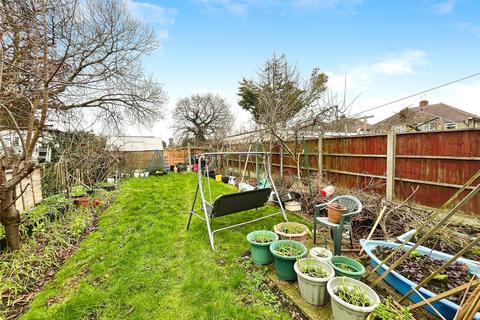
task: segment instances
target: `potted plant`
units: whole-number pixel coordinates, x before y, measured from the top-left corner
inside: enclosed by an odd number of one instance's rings
[[[252,258],[255,263],[260,265],[272,263],[273,257],[270,251],[270,247],[271,243],[278,240],[278,235],[271,231],[263,230],[258,230],[252,232],[247,235],[247,241],[249,242],[251,250]]]
[[[330,222],[338,224],[340,221],[343,214],[346,210],[346,207],[343,206],[337,203],[332,202],[328,202],[330,203],[327,203],[327,217]]]
[[[309,231],[308,227],[302,224],[295,222],[282,222],[274,226],[274,230],[277,235],[282,239],[294,240],[302,242],[306,241]]]
[[[294,267],[295,273],[296,271],[300,291],[302,298],[309,303],[315,305],[324,305],[328,300],[328,295],[326,289],[326,285],[329,280],[333,278],[335,274],[334,271],[328,263],[312,258],[304,258],[295,262]]]
[[[314,247],[310,249],[309,254],[310,257],[324,262],[327,263],[332,260],[333,254],[329,249],[321,247]]]
[[[334,320],[365,320],[380,302],[380,299],[374,290],[367,285],[357,280],[345,277],[335,277],[327,282],[327,290],[331,297],[332,311]]]
[[[359,280],[365,272],[365,267],[359,262],[353,259],[343,256],[334,256],[330,262],[329,262],[332,267],[335,271],[336,276],[342,277],[343,276]]]
[[[375,309],[368,317],[367,320],[415,320],[413,316],[407,307],[402,306],[395,302],[390,295],[385,301],[381,302]]]
[[[297,241],[291,240],[279,240],[274,242],[270,246],[270,251],[273,255],[274,259],[275,270],[278,277],[283,280],[291,281],[295,281],[297,278],[294,268],[295,261],[306,256],[307,252],[307,249],[303,243]]]

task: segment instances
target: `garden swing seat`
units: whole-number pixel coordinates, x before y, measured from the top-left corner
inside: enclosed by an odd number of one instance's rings
[[[230,194],[222,195],[216,198],[213,205],[207,204],[207,211],[210,218],[218,217],[249,210],[258,208],[263,207],[268,200],[270,194],[272,189],[270,188],[265,188],[261,189],[257,189],[235,193]]]
[[[204,159],[208,156],[231,155],[247,155],[252,154],[263,155],[269,183],[265,182],[265,184],[256,189],[252,190],[222,195],[218,197],[212,202],[210,184],[210,179],[203,177],[200,169],[198,175],[198,180],[194,198],[189,215],[187,226],[187,231],[189,228],[193,214],[206,222],[211,248],[215,249],[214,237],[214,233],[224,230],[251,223],[277,215],[281,213],[285,221],[288,221],[283,205],[279,200],[280,211],[262,216],[258,218],[246,221],[216,229],[211,229],[211,219],[229,215],[263,207],[265,206],[273,189],[275,195],[278,193],[271,177],[270,154],[263,152],[217,152],[215,153],[206,153],[201,155],[200,159]],[[210,202],[206,201],[202,179],[207,179],[210,198]],[[201,198],[201,209],[203,212],[203,216],[194,211],[197,198]],[[206,168],[208,173],[208,162]]]

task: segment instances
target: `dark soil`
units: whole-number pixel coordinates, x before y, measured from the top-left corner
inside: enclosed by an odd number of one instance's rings
[[[426,277],[433,273],[437,269],[445,263],[445,261],[432,258],[428,256],[424,256],[415,253],[409,255],[395,270],[405,277],[414,282],[418,283]],[[473,275],[469,273],[466,264],[455,262],[426,284],[425,288],[434,293],[439,294],[462,285],[469,282]],[[394,251],[391,249],[382,247],[374,249],[374,254],[381,260],[383,260]],[[401,250],[395,254],[389,262],[398,260],[403,255],[404,251]],[[458,304],[463,295],[461,295],[451,296],[448,299]]]

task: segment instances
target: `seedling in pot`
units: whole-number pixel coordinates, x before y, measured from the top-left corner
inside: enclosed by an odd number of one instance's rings
[[[308,261],[307,263],[300,267],[300,271],[304,274],[311,277],[316,278],[326,278],[329,274],[328,272],[324,270],[321,266],[313,262]]]
[[[317,251],[319,250],[315,251],[314,255],[316,256],[314,257],[326,258],[330,257],[329,256],[327,251]]]
[[[281,256],[289,257],[293,257],[298,256],[304,251],[304,248],[295,245],[291,243],[281,243],[274,251],[275,253]]]
[[[347,264],[343,263],[335,263],[335,266],[339,268],[348,272],[358,272],[358,270],[351,266]]]
[[[302,224],[290,223],[287,223],[283,224],[280,230],[282,232],[286,234],[297,234],[301,233],[305,231],[305,226],[301,225]]]
[[[368,307],[373,305],[373,303],[367,295],[366,291],[359,286],[355,285],[351,288],[348,287],[344,281],[341,287],[339,287],[335,293],[340,299],[352,305],[363,307]]]
[[[253,241],[257,243],[268,243],[273,241],[277,239],[276,238],[273,234],[265,232],[266,233],[258,233],[253,237],[252,237],[251,241]]]

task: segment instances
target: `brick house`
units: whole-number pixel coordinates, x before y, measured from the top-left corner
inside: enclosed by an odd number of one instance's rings
[[[406,108],[395,114],[377,123],[372,126],[372,131],[376,133],[385,133],[391,129],[398,133],[413,131],[425,131],[448,130],[471,128],[480,128],[480,117],[476,115],[443,103],[430,104],[425,100],[421,100],[418,107]]]

